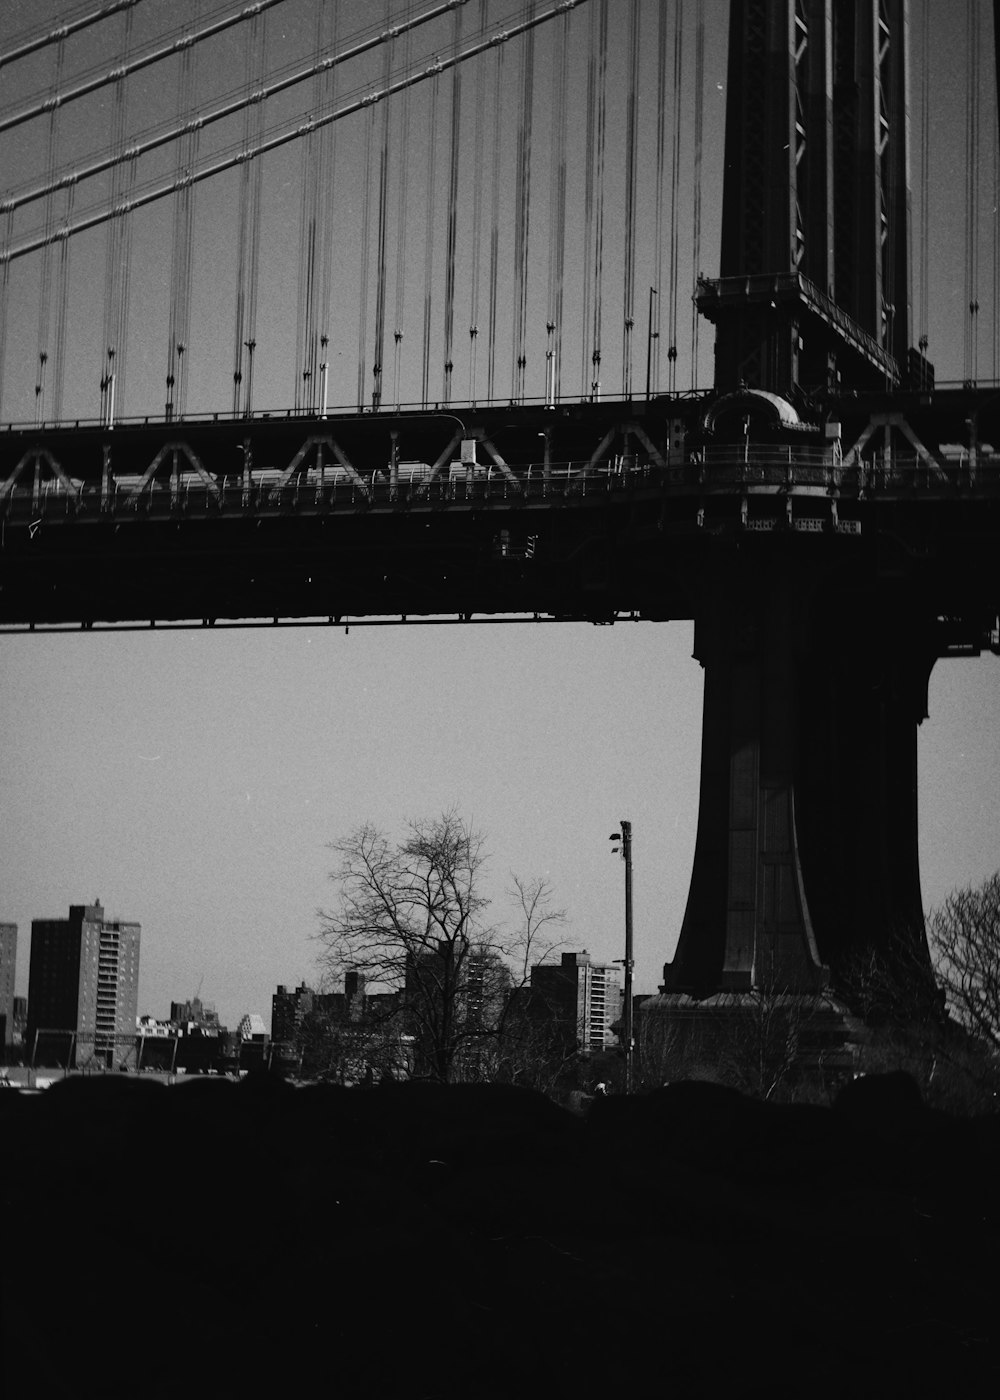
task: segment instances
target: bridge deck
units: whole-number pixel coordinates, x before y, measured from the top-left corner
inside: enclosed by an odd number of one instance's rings
[[[309,419],[160,422],[116,428],[12,429],[0,434],[0,627],[361,617],[549,616],[605,622],[626,615],[657,619],[692,616],[692,580],[719,548],[809,550],[810,564],[852,590],[868,588],[889,569],[901,569],[930,615],[974,619],[960,636],[986,636],[1000,607],[1000,457],[988,443],[1000,440],[995,395],[955,394],[898,411],[899,397],[836,405],[842,436],[781,442],[719,442],[700,429],[705,399],[504,408],[467,412]],[[983,409],[969,442],[970,403]]]

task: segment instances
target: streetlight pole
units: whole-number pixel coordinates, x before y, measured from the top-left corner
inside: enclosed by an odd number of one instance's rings
[[[624,970],[624,1026],[625,1093],[629,1095],[632,1091],[634,1037],[633,1024],[633,974],[634,966],[633,943],[632,884],[632,827],[630,821],[621,820],[621,834],[615,833],[609,839],[614,842],[621,841],[621,853],[625,863],[625,947]]]

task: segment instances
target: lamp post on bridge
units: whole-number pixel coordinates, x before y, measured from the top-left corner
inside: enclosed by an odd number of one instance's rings
[[[633,950],[632,887],[632,827],[630,821],[621,820],[621,833],[614,833],[608,838],[612,842],[621,842],[621,855],[625,863],[625,957],[623,961],[624,969],[624,1026],[625,1094],[632,1093],[633,1052],[634,1046],[633,1021],[633,996],[632,992],[634,963]]]

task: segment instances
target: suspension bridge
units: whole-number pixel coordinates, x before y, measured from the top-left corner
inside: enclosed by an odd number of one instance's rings
[[[784,985],[816,989],[845,949],[919,923],[914,740],[935,658],[1000,648],[1000,369],[998,165],[990,9],[971,0],[943,40],[938,7],[901,0],[634,3],[471,0],[354,4],[84,1],[0,36],[6,188],[0,196],[0,624],[4,629],[258,625],[300,622],[694,619],[706,684],[701,810],[689,909],[667,985],[680,992],[747,987],[776,967]],[[935,83],[931,54],[954,71]]]

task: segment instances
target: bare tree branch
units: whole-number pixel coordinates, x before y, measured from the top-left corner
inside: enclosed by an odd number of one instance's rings
[[[330,845],[339,862],[330,876],[338,891],[337,904],[320,914],[320,962],[329,978],[357,971],[372,985],[398,994],[393,1013],[415,1044],[419,1070],[443,1080],[497,1074],[511,1047],[499,1048],[522,1026],[512,1011],[518,990],[526,984],[531,964],[557,946],[548,936],[565,920],[564,912],[553,908],[548,882],[514,877],[511,904],[517,916],[513,927],[496,927],[488,922],[489,901],[482,889],[487,859],[483,837],[451,810],[437,818],[410,821],[403,840],[396,844],[369,822]]]
[[[967,1031],[996,1049],[1000,1049],[1000,874],[1000,870],[980,885],[954,891],[928,918],[928,937],[937,972],[950,1012]]]

